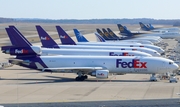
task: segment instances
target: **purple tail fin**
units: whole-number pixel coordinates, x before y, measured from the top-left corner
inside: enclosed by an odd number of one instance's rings
[[[21,35],[22,38],[25,38],[23,39],[27,41],[26,42],[30,45],[32,45],[22,34],[16,27],[11,25],[11,26],[8,27],[11,28],[15,30],[19,35]]]
[[[20,56],[29,55],[35,55],[40,54],[41,50],[39,47],[34,47],[30,44],[24,39],[26,37],[22,37],[15,29],[11,27],[12,28],[6,28],[7,33],[13,45],[14,46],[8,46],[10,47],[6,46],[1,48],[1,49],[3,52],[4,53],[12,55]],[[35,49],[36,51],[36,52],[34,51]]]
[[[36,24],[36,28],[39,35],[40,41],[41,39],[42,46],[47,48],[54,47],[58,45],[47,33],[41,26],[37,25]]]
[[[70,36],[59,26],[56,26],[56,28],[58,32],[60,39],[63,45],[76,45],[76,44]]]
[[[24,47],[28,47],[33,46],[26,41],[28,40],[23,39],[26,37],[22,37],[19,33],[20,32],[18,32],[13,28],[6,28],[6,30],[10,39],[12,44],[15,46],[22,47],[23,46]]]
[[[11,31],[11,28],[5,28],[6,31],[10,39],[12,45],[15,46],[19,46],[19,44],[17,40],[16,41],[16,37],[15,39]]]

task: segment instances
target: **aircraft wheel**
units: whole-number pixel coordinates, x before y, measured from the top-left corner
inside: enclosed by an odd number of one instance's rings
[[[88,76],[86,75],[83,77],[86,79],[88,79]]]
[[[84,81],[86,79],[84,78],[86,77],[82,76],[80,77],[80,81]]]
[[[76,81],[80,81],[80,78],[78,77],[75,78]]]

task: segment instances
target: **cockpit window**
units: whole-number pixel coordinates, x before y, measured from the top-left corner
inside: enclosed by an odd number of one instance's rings
[[[169,62],[169,64],[173,64],[173,62]]]

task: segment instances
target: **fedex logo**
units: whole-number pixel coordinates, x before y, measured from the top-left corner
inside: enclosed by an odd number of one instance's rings
[[[50,38],[46,37],[41,37],[41,40],[50,40]]]
[[[15,53],[20,54],[24,54],[28,53],[28,50],[22,49],[21,50],[15,49]]]
[[[64,35],[65,36],[61,35],[60,34],[60,38],[64,38],[62,39],[68,38],[68,36]]]
[[[124,52],[122,54],[115,54],[114,52],[109,52],[109,56],[132,56],[128,54],[128,52]],[[133,56],[133,55],[132,55]]]
[[[136,51],[138,49],[133,49],[131,50]]]
[[[101,76],[105,76],[104,75],[103,73],[97,73],[97,75]]]
[[[138,47],[145,47],[141,45],[141,46]]]
[[[124,68],[147,68],[146,64],[148,63],[146,62],[142,62],[138,59],[134,59],[130,62],[122,61],[122,59],[116,59],[116,67],[119,68],[119,67]]]

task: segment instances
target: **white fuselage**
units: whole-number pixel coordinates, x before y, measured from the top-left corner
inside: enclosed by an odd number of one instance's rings
[[[150,36],[143,36],[146,34],[140,34],[142,35],[137,35],[136,38],[131,38],[134,40],[143,40],[148,41],[146,40],[153,42],[154,43],[158,43],[162,41],[162,38],[157,36],[152,36],[154,35]]]
[[[105,50],[89,49],[56,49],[42,48],[41,51],[42,51],[41,55],[82,55],[97,56],[152,56],[152,55],[147,53],[138,51],[126,50]]]
[[[146,34],[142,35],[145,36],[158,36],[164,39],[172,39],[180,37],[180,33],[178,32],[160,32],[162,33],[158,33]]]
[[[158,43],[162,41],[162,38],[158,36],[152,36],[154,35],[148,36],[143,36],[147,34],[140,34],[142,35],[137,35],[133,36],[136,37],[131,39],[132,40],[141,40],[150,41],[154,43]],[[125,37],[126,37],[126,36],[125,35]]]
[[[143,47],[122,47],[108,46],[95,46],[81,45],[57,45],[61,48],[59,49],[89,49],[104,50],[130,50],[144,52],[152,55],[153,56],[160,56],[160,54],[156,51],[155,50]]]
[[[142,44],[146,44],[153,45],[153,43],[152,42],[143,40],[144,41],[140,40],[135,40],[131,39],[133,40],[120,40],[120,41],[133,42],[137,42]],[[114,42],[119,42],[117,41],[111,41]],[[110,42],[110,41],[109,40],[109,42]]]
[[[117,46],[122,47],[122,46],[125,47],[142,47],[149,48],[155,50],[160,53],[164,53],[164,50],[160,47],[152,45],[144,44],[143,45],[141,44],[142,45],[136,44],[125,44],[117,43],[113,43],[99,42],[100,43],[94,42],[78,42],[77,45],[83,45],[98,46],[112,46],[119,47]]]
[[[157,57],[145,57],[129,56],[125,57],[121,56],[112,56],[114,57],[108,56],[40,56],[41,59],[45,65],[49,68],[55,68],[70,67],[68,68],[75,67],[102,67],[107,70],[109,70],[110,73],[141,73],[145,74],[160,73],[172,72],[174,70],[178,69],[178,65],[176,64],[171,60],[163,58]]]

